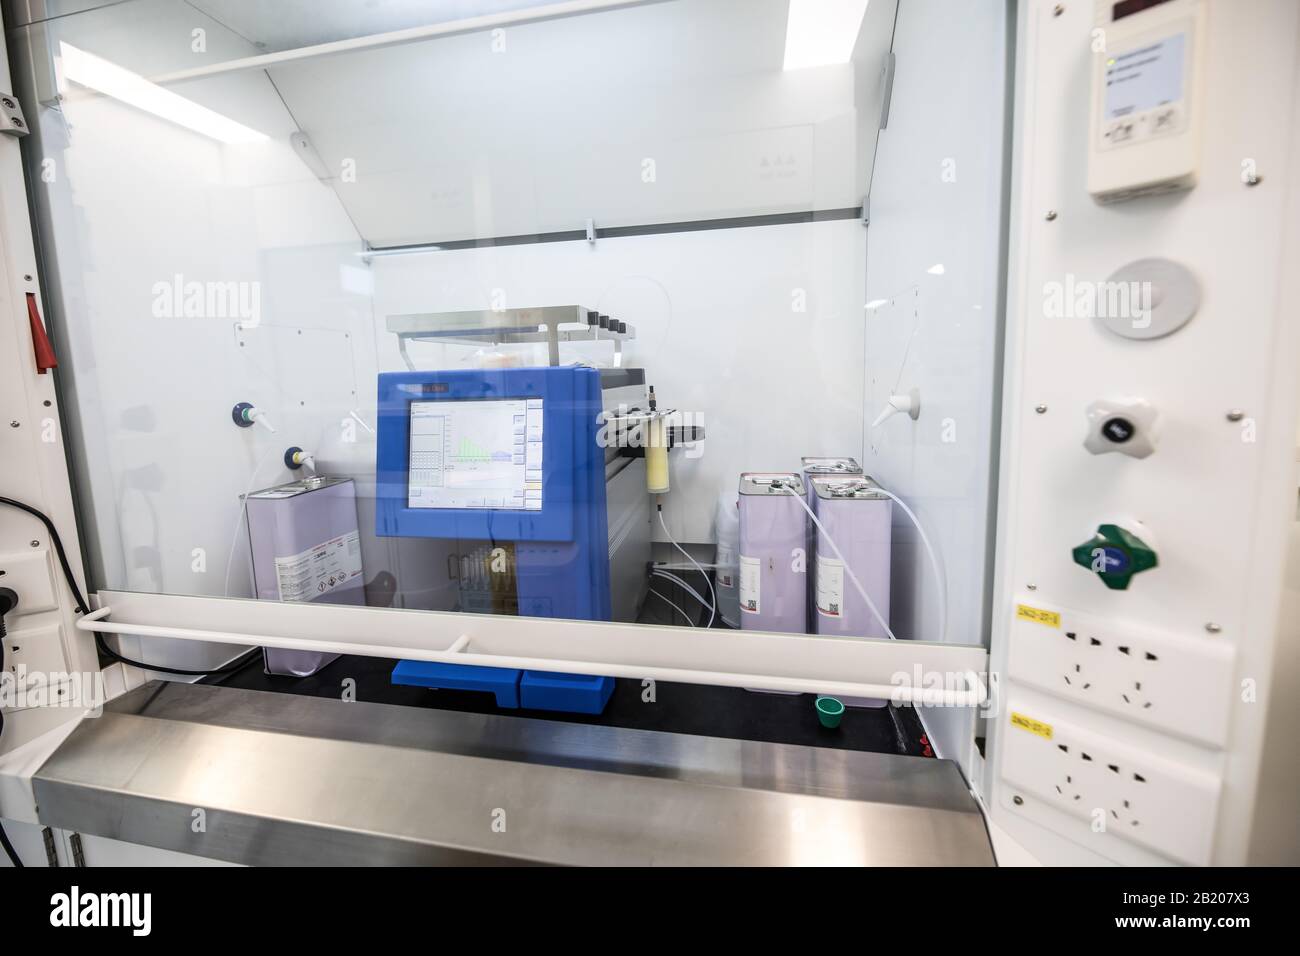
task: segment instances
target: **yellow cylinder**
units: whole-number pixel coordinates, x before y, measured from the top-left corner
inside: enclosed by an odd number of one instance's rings
[[[659,494],[668,492],[670,486],[668,460],[668,443],[667,426],[664,417],[654,417],[648,424],[646,451],[646,468],[647,488],[650,494]]]

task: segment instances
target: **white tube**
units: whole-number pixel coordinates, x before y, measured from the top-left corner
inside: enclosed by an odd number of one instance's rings
[[[711,628],[716,614],[717,599],[712,583],[707,574],[695,559],[676,542],[669,531],[662,513],[662,505],[657,503],[656,506],[661,527],[671,544],[700,572],[709,588],[711,600],[710,617],[706,627]]]
[[[899,504],[916,528],[929,557],[939,595],[940,619],[940,640],[946,639],[947,631],[947,611],[946,578],[942,572],[934,548],[915,514],[901,498],[876,484],[872,490],[885,495]],[[897,639],[881,615],[831,537],[801,496],[788,486],[780,486],[792,494],[807,513],[844,565],[844,569],[876,618],[891,639]]]
[[[846,560],[840,550],[815,514],[807,504],[802,495],[797,492],[790,485],[773,482],[773,487],[788,491],[809,516],[843,565],[845,571],[877,620],[881,625],[890,639],[898,640],[892,631],[852,569],[851,563]]]
[[[659,577],[669,581],[680,587],[697,600],[700,605],[707,610],[713,610],[708,601],[705,600],[701,594],[682,578],[676,575],[656,567],[652,571],[652,576]]]
[[[898,504],[910,519],[916,528],[929,558],[939,594],[940,620],[940,640],[947,640],[947,596],[946,575],[942,569],[935,550],[930,541],[918,518],[906,503],[897,495],[877,485],[873,490],[885,495]]]
[[[273,434],[276,430],[264,413],[259,409],[254,407],[247,410],[244,416],[249,420],[266,428]]]
[[[675,574],[655,569],[652,573],[655,577],[660,577],[673,583],[684,590],[698,601],[703,608],[708,609],[709,604],[698,591],[685,580]]]
[[[310,453],[300,449],[293,456],[293,462],[300,466],[305,465],[315,472],[316,468],[314,456]]]
[[[696,623],[677,605],[655,589],[651,588],[648,592],[666,603],[679,613],[686,621],[689,626],[696,627]]]

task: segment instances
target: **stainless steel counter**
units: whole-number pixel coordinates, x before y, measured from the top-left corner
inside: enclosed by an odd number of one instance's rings
[[[234,862],[253,864],[465,864],[540,863],[582,865],[993,864],[984,821],[955,766],[947,761],[365,703],[157,681],[111,702],[101,718],[84,720],[33,779],[40,819],[48,826]],[[203,809],[204,830],[195,832],[196,809]]]

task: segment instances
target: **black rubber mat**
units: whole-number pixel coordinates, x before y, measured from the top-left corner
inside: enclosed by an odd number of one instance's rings
[[[921,756],[933,755],[919,720],[910,706],[847,710],[839,728],[829,731],[818,724],[813,695],[781,695],[751,692],[738,688],[658,682],[650,688],[633,679],[620,679],[604,713],[595,716],[497,707],[490,693],[435,690],[390,684],[389,677],[396,660],[345,655],[307,679],[263,674],[261,656],[255,654],[244,669],[223,678],[203,681],[241,688],[326,697],[342,697],[348,689],[356,700],[467,712],[486,713],[728,738]]]

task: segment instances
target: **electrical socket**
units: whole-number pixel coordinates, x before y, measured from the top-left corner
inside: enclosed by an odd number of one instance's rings
[[[10,620],[25,615],[51,610],[57,607],[49,552],[43,549],[0,554],[0,586],[9,587],[19,595],[19,603],[6,617]]]
[[[57,624],[28,627],[15,626],[10,624],[4,639],[5,669],[14,682],[11,689],[15,692],[22,691],[26,696],[17,701],[11,693],[6,710],[19,710],[35,706],[47,706],[46,701],[56,700],[67,691],[60,687],[69,681],[67,652],[64,644],[62,627]],[[40,688],[46,689],[43,697],[35,693]]]
[[[1220,637],[1174,635],[1119,619],[1105,618],[1047,604],[1025,595],[1017,603],[1017,615],[1012,626],[1007,676],[1062,697],[1180,737],[1221,748],[1226,743],[1234,686],[1234,648]]]
[[[1109,859],[1115,857],[1115,840],[1130,841],[1176,861],[1196,865],[1209,865],[1221,782],[1214,774],[1151,754],[1062,720],[1049,710],[1008,701],[1008,726],[1003,736],[1001,776],[1012,786],[1002,800],[1011,812],[1020,812],[1031,799],[1084,822],[1061,832]]]

